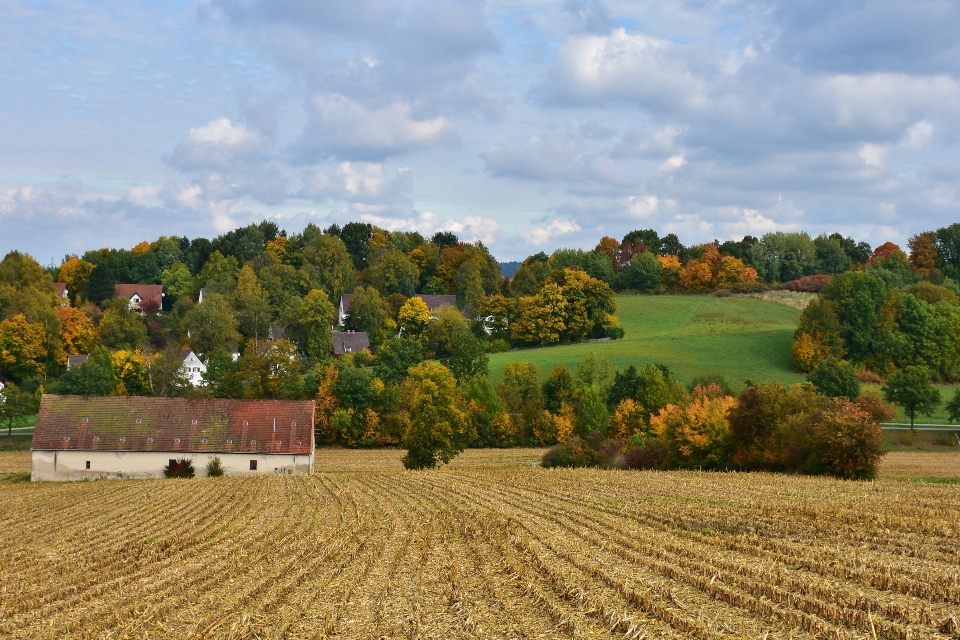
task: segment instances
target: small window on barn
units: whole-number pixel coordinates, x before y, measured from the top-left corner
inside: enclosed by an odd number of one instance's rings
[[[88,418],[87,417],[83,417],[82,420],[82,422],[86,423],[88,422]]]
[[[251,443],[252,445],[256,445],[257,441],[255,440],[251,440]]]
[[[248,426],[248,421],[243,421],[242,424],[244,426]]]
[[[136,424],[140,424],[142,423],[142,419],[138,418],[135,421]]]
[[[281,445],[281,441],[279,440],[277,440],[276,443],[277,445]]]
[[[88,471],[91,467],[91,463],[90,461],[86,461],[85,466],[85,467]]]
[[[227,439],[227,444],[231,444],[233,443],[232,439]]]
[[[302,444],[300,440],[297,440],[297,445],[301,445]]]
[[[291,424],[292,427],[296,427],[297,425],[296,421],[293,421]]]
[[[120,437],[119,440],[121,442],[125,442],[126,440],[126,438],[124,437]]]
[[[64,436],[64,440],[67,441],[71,440],[70,439],[70,436]]]
[[[180,438],[175,438],[175,443],[180,443]]]
[[[146,439],[148,443],[152,443],[153,442],[153,438],[151,437]]]
[[[253,471],[257,470],[257,460],[250,460],[250,470],[254,470]]]
[[[192,424],[196,425],[198,423],[197,419],[193,419],[192,422]]]
[[[93,439],[94,442],[99,442],[99,438],[98,436],[94,436]]]
[[[207,444],[208,443],[208,439],[207,438],[203,438],[202,441],[203,444]]]

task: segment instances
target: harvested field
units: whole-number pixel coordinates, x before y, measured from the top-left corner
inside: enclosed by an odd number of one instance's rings
[[[0,451],[0,473],[23,472],[29,472],[31,465],[31,451]]]
[[[955,451],[947,453],[941,452],[921,452],[898,451],[886,453],[880,466],[880,476],[909,477],[949,477],[960,478],[960,453]]]
[[[957,631],[946,618],[960,615],[960,563],[955,548],[960,529],[960,491],[956,486],[897,482],[858,483],[773,475],[530,469],[520,456],[515,467],[465,466],[433,472],[354,471],[278,477],[25,484],[0,487],[0,637],[106,637],[549,638],[563,637],[658,638],[946,638]],[[515,452],[474,452],[475,463],[490,454],[501,465]]]

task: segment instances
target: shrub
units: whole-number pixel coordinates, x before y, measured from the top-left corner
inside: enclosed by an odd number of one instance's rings
[[[669,451],[666,445],[661,441],[655,438],[648,438],[642,444],[629,447],[624,454],[624,458],[627,468],[640,470],[659,469],[663,467],[668,457]]]
[[[206,464],[207,473],[208,477],[221,477],[226,473],[221,459],[219,456],[215,456]]]
[[[815,371],[806,377],[820,393],[830,397],[842,397],[853,400],[860,394],[860,382],[852,364],[840,361],[830,357],[821,362]]]
[[[192,460],[184,458],[175,460],[171,460],[164,468],[163,472],[165,477],[170,478],[192,478],[196,475]]]
[[[501,338],[496,338],[487,343],[487,352],[492,353],[500,353],[509,351],[510,347],[510,343],[506,340]]]
[[[699,375],[693,378],[688,386],[688,390],[693,394],[697,387],[706,388],[712,385],[716,385],[722,391],[723,395],[733,396],[733,392],[729,383],[723,374],[719,373],[708,373]]]
[[[546,451],[541,460],[541,465],[546,468],[565,467],[592,467],[598,465],[598,455],[584,439],[572,435],[566,442],[555,445]]]
[[[826,284],[832,280],[832,276],[827,274],[820,274],[805,276],[785,283],[786,288],[792,291],[802,292],[819,293]]]
[[[717,396],[701,392],[686,406],[669,405],[651,419],[652,430],[666,445],[669,451],[668,465],[684,468],[723,469],[730,467],[733,442],[727,412],[736,402],[734,398],[727,396]]]
[[[843,479],[870,479],[875,478],[878,464],[884,453],[884,437],[878,424],[872,417],[855,404],[840,398],[833,398],[820,410],[809,417],[811,425],[809,451],[803,470],[815,474],[825,473]]]
[[[868,369],[865,369],[857,371],[857,377],[861,383],[870,384],[884,384],[885,380],[878,374]]]

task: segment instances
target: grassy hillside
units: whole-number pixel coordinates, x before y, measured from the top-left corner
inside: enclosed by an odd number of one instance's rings
[[[608,358],[617,369],[623,369],[632,364],[642,366],[648,363],[664,364],[672,370],[679,380],[686,383],[699,374],[721,372],[738,392],[749,378],[790,384],[804,380],[803,376],[794,372],[791,357],[791,344],[801,311],[785,305],[755,298],[739,297],[715,298],[707,296],[617,296],[618,315],[626,334],[623,340],[559,346],[515,351],[490,355],[490,372],[495,381],[499,381],[505,364],[514,361],[528,361],[536,364],[545,376],[558,362],[572,367],[589,351]]]

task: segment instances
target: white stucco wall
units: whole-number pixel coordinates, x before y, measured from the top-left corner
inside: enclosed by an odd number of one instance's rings
[[[220,456],[226,475],[234,476],[282,473],[312,473],[314,458],[313,454],[196,453],[190,454],[167,452],[54,451],[53,451],[35,450],[32,454],[32,481],[62,481],[107,478],[163,478],[163,469],[170,460],[184,457],[192,459],[197,477],[206,477],[206,464],[216,456]],[[250,471],[250,460],[257,460],[257,471]],[[90,461],[90,470],[86,469],[86,462]]]

